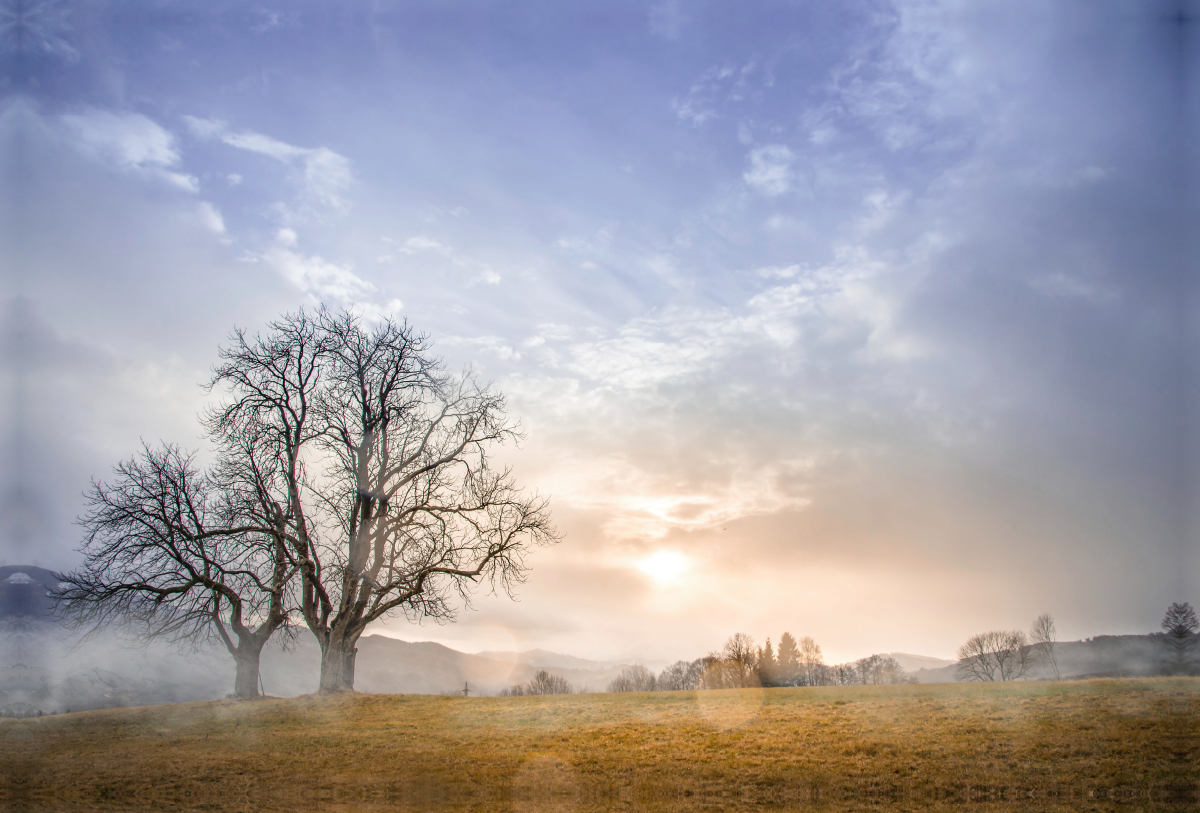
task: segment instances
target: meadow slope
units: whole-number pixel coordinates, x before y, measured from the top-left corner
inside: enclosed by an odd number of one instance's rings
[[[1152,678],[1090,681],[810,688],[511,698],[470,698],[356,694],[115,709],[28,720],[0,720],[0,808],[44,811],[204,809],[213,810],[546,810],[808,808],[834,811],[885,805],[888,810],[945,809],[1065,810],[1123,808],[1182,810],[1200,802],[1200,678]]]

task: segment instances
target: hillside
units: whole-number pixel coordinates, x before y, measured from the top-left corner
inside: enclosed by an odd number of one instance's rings
[[[368,635],[360,639],[356,673],[356,689],[362,692],[400,694],[437,694],[460,691],[467,683],[473,694],[493,695],[511,685],[529,680],[540,667],[565,678],[578,688],[601,692],[624,667],[620,665],[592,669],[539,666],[464,653],[434,642],[408,642],[381,635]],[[319,651],[311,636],[302,633],[294,650],[285,653],[275,647],[264,653],[262,668],[264,686],[270,694],[290,696],[316,691],[319,677]],[[554,653],[545,653],[568,662],[590,662]]]
[[[238,811],[352,810],[358,813],[409,811],[544,811],[814,809],[836,813],[868,809],[949,811],[972,810],[1100,811],[1117,809],[1192,810],[1200,797],[1200,678],[1156,678],[1047,683],[842,687],[507,698],[477,698],[354,694],[275,700],[229,701],[92,712],[31,720],[0,721],[0,809],[157,811],[171,809]]]
[[[601,662],[540,649],[533,649],[520,652],[506,651],[482,651],[474,654],[480,657],[498,661],[521,663],[538,668],[563,668],[590,671],[618,666],[618,662]]]
[[[1055,651],[1062,678],[1121,677],[1153,676],[1162,673],[1164,653],[1163,636],[1159,634],[1141,635],[1099,636],[1082,641],[1055,643]],[[952,663],[944,667],[919,669],[910,673],[921,683],[943,683],[956,681],[956,664]],[[1048,678],[1049,674],[1043,668],[1030,673],[1029,679]]]
[[[32,566],[0,567],[0,713],[50,712],[214,699],[227,695],[232,682],[233,664],[225,650],[211,646],[183,652],[164,645],[138,646],[106,633],[79,646],[76,637],[57,623],[47,590],[57,582],[52,572]],[[466,654],[433,642],[408,642],[380,635],[368,635],[360,639],[356,687],[363,692],[400,694],[460,692],[466,683],[473,694],[494,694],[511,685],[529,680],[540,667],[562,676],[578,688],[601,692],[623,667],[551,652],[497,653],[497,658]],[[302,629],[287,650],[274,642],[264,651],[262,667],[263,688],[271,695],[293,696],[316,691],[319,677],[319,650],[313,637]]]

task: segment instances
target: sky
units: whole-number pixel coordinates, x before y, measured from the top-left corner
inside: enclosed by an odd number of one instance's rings
[[[504,393],[527,438],[497,452],[525,486],[548,495],[563,542],[535,552],[516,600],[483,594],[450,625],[388,621],[378,632],[472,651],[541,648],[602,660],[635,659],[657,666],[717,649],[730,634],[813,636],[831,663],[888,651],[949,657],[970,634],[1027,626],[1042,611],[1054,614],[1061,639],[1153,631],[1170,601],[1200,602],[1195,260],[1196,16],[1189,4],[1148,0],[755,2],[466,0],[230,2],[0,0],[0,244],[4,396],[0,409],[0,564],[76,567],[83,491],[146,440],[202,449],[203,383],[233,327],[253,329],[296,307],[352,308],[369,321],[392,315],[427,333],[449,369],[471,368]]]

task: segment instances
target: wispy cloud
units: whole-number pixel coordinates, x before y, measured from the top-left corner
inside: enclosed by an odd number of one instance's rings
[[[564,463],[556,469],[553,480],[557,500],[576,508],[600,511],[606,517],[601,528],[611,540],[649,542],[663,538],[673,531],[695,531],[754,516],[803,509],[810,501],[801,483],[813,466],[812,460],[776,460],[765,464],[746,460],[733,462],[719,482],[689,482],[676,471],[653,471],[623,455],[588,456],[586,463]]]
[[[351,162],[345,157],[325,147],[306,148],[293,145],[260,133],[249,131],[234,131],[223,121],[184,115],[184,121],[195,136],[202,139],[215,139],[236,148],[264,155],[298,169],[306,205],[343,212],[349,207],[345,195],[353,181]]]
[[[787,146],[779,144],[773,144],[755,148],[749,154],[750,166],[742,177],[747,184],[757,191],[768,196],[782,195],[791,189],[792,181],[792,166],[797,157]]]
[[[356,275],[349,264],[341,265],[327,260],[317,255],[307,255],[297,249],[298,237],[295,231],[289,228],[279,230],[273,243],[263,251],[247,255],[245,260],[266,263],[315,302],[346,306],[352,306],[374,293],[377,289],[374,285]]]
[[[82,149],[122,170],[161,180],[186,191],[197,192],[199,187],[195,177],[174,170],[181,162],[175,136],[160,125],[143,115],[132,113],[121,114],[102,110],[90,110],[84,113],[63,115],[61,119],[76,144]]]
[[[718,108],[725,102],[742,100],[749,93],[749,79],[756,69],[756,64],[752,60],[739,67],[733,64],[726,64],[708,69],[696,79],[684,97],[673,100],[672,109],[679,119],[697,127],[719,117]]]

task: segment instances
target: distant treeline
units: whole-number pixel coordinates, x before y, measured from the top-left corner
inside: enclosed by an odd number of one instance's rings
[[[625,669],[606,689],[611,692],[625,692],[798,686],[898,684],[915,682],[892,657],[873,655],[853,662],[834,665],[825,665],[820,647],[808,636],[798,641],[787,631],[780,638],[777,651],[769,639],[760,648],[746,633],[737,633],[729,638],[722,649],[690,662],[681,660],[667,667],[658,676],[639,664]]]
[[[539,670],[532,679],[524,683],[511,686],[500,691],[498,696],[505,697],[569,694],[576,693],[577,689],[564,677],[552,674],[545,670]]]
[[[679,660],[657,674],[639,664],[626,668],[607,686],[607,692],[636,692],[801,686],[877,685],[917,683],[893,658],[877,654],[848,663],[825,665],[820,647],[810,636],[796,640],[789,632],[784,632],[776,649],[769,638],[760,648],[749,634],[739,633],[730,637],[722,649],[692,661]],[[958,649],[957,679],[961,681],[1005,681],[1027,679],[1060,679],[1055,621],[1048,612],[1034,620],[1028,633],[1018,630],[1001,630],[975,634]],[[1172,603],[1162,621],[1164,644],[1163,674],[1200,674],[1195,652],[1200,626],[1194,609],[1187,603]],[[564,678],[539,671],[531,681],[502,690],[501,696],[568,694],[578,691]]]

